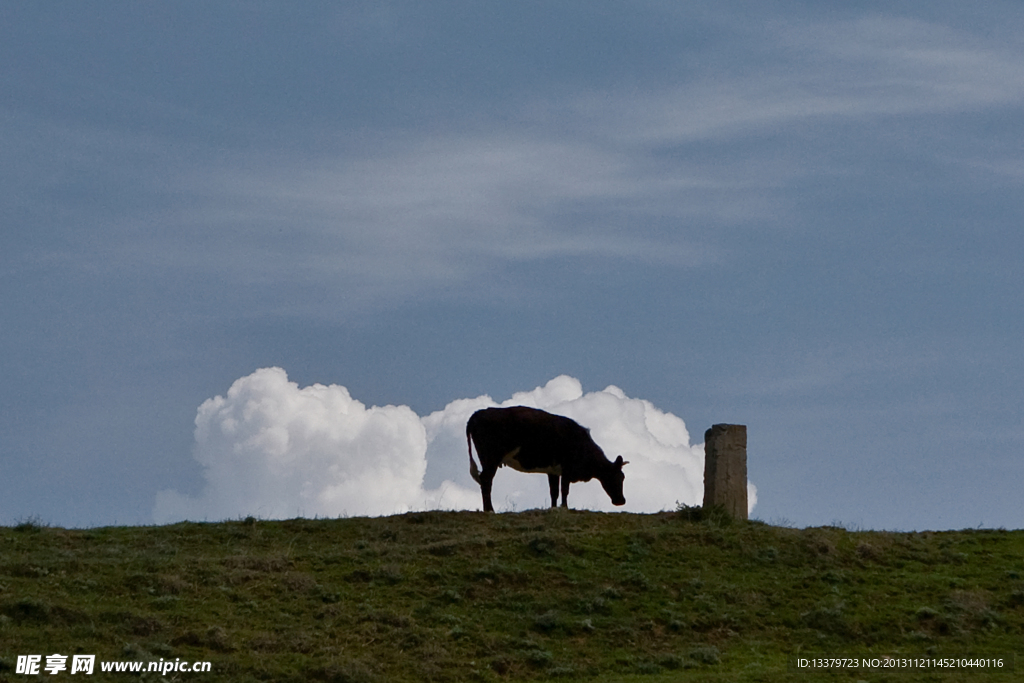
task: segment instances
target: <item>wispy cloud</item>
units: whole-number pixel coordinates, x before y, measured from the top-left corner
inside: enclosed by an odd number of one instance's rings
[[[238,219],[300,230],[319,246],[316,260],[306,266],[404,286],[447,284],[473,278],[496,263],[568,257],[588,257],[693,267],[719,258],[714,240],[701,240],[681,228],[690,224],[724,225],[782,218],[789,209],[780,191],[821,170],[809,148],[795,152],[771,143],[737,157],[722,153],[715,159],[680,151],[697,142],[720,144],[758,134],[767,141],[810,121],[839,127],[852,120],[943,114],[1020,101],[1024,95],[1024,56],[933,23],[873,16],[861,20],[767,27],[764,37],[780,55],[752,71],[709,82],[686,82],[638,92],[567,93],[561,100],[525,103],[502,128],[479,127],[470,134],[431,133],[305,166],[296,161],[273,169],[259,163],[202,181],[218,189],[217,201],[233,206]],[[649,231],[651,221],[670,222],[678,229]]]
[[[671,177],[659,177],[645,160],[597,146],[499,135],[493,137],[430,139],[406,149],[369,157],[344,157],[309,168],[295,167],[221,177],[221,199],[249,209],[249,221],[284,221],[366,255],[377,251],[377,257],[408,251],[426,259],[492,258],[518,260],[583,255],[600,255],[661,261],[679,259],[685,264],[700,259],[683,244],[649,243],[635,219],[647,213],[670,211],[680,218],[714,210],[704,202],[668,204],[666,194],[704,193],[712,183],[696,169]]]
[[[658,146],[763,133],[813,121],[845,121],[885,116],[953,113],[1024,101],[1024,54],[1010,46],[992,44],[941,25],[916,20],[877,16],[856,20],[808,23],[780,22],[766,27],[760,37],[770,58],[738,74],[715,74],[712,79],[694,81],[628,97],[612,97],[600,92],[582,96],[567,104],[575,114],[601,128],[608,137]]]
[[[792,136],[810,121],[838,132],[851,121],[900,116],[893,124],[911,132],[917,124],[906,119],[1020,102],[1024,97],[1024,56],[1013,48],[923,21],[877,16],[853,20],[810,23],[780,22],[766,26],[759,35],[767,60],[742,72],[716,74],[714,80],[685,79],[631,90],[574,91],[543,100],[527,98],[501,122],[476,121],[470,133],[435,124],[393,136],[376,130],[375,140],[324,145],[318,153],[290,156],[259,148],[248,152],[180,151],[178,143],[149,138],[109,145],[134,168],[149,162],[166,166],[148,169],[145,195],[156,200],[144,211],[104,218],[97,241],[108,241],[101,258],[171,269],[192,268],[240,285],[304,282],[344,292],[347,305],[371,305],[437,290],[464,291],[488,273],[536,260],[599,259],[631,265],[694,268],[718,261],[731,246],[714,237],[717,227],[785,222],[794,209],[786,193],[812,174],[840,172],[810,144]],[[113,170],[97,155],[98,171],[130,191],[139,182]],[[736,152],[731,145],[755,136],[762,141]],[[94,153],[105,133],[78,147]],[[76,146],[65,131],[62,144],[73,154]],[[337,141],[339,131],[324,131],[324,139]]]

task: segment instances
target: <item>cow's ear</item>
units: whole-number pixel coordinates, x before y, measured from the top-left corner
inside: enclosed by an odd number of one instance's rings
[[[620,455],[619,455],[614,463],[617,467],[622,468],[623,465],[628,464],[628,461],[624,461],[622,456]]]

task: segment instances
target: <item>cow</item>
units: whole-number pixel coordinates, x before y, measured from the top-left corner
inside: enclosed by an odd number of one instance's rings
[[[593,441],[588,430],[569,418],[529,407],[518,406],[505,408],[488,408],[477,411],[468,420],[466,429],[471,475],[481,488],[484,512],[494,512],[491,497],[492,482],[498,467],[507,466],[522,472],[548,474],[552,508],[556,507],[560,483],[562,507],[566,507],[570,483],[598,479],[615,506],[624,505],[622,467],[626,464],[621,455],[613,462],[608,460],[601,448]],[[483,470],[478,469],[473,457],[474,444]]]

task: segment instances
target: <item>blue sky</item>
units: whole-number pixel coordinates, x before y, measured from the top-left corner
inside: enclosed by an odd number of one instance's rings
[[[803,526],[835,523],[886,530],[1022,526],[1024,339],[1024,138],[1020,125],[1024,92],[1024,7],[1014,2],[765,3],[585,2],[170,3],[6,3],[0,18],[0,524],[31,518],[66,526],[152,523],[159,491],[197,497],[209,482],[195,430],[198,407],[261,368],[280,367],[297,386],[340,385],[365,406],[407,406],[420,417],[483,394],[500,403],[566,374],[592,393],[611,385],[683,420],[695,445],[713,422],[748,424],[750,479],[758,488],[755,518]],[[543,500],[544,478],[509,474],[535,486]]]

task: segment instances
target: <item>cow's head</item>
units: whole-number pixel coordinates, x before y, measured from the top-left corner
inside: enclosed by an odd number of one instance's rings
[[[621,468],[629,462],[624,460],[620,454],[600,479],[602,486],[612,501],[613,505],[618,506],[624,505],[626,501],[623,494],[623,490],[624,474]]]

